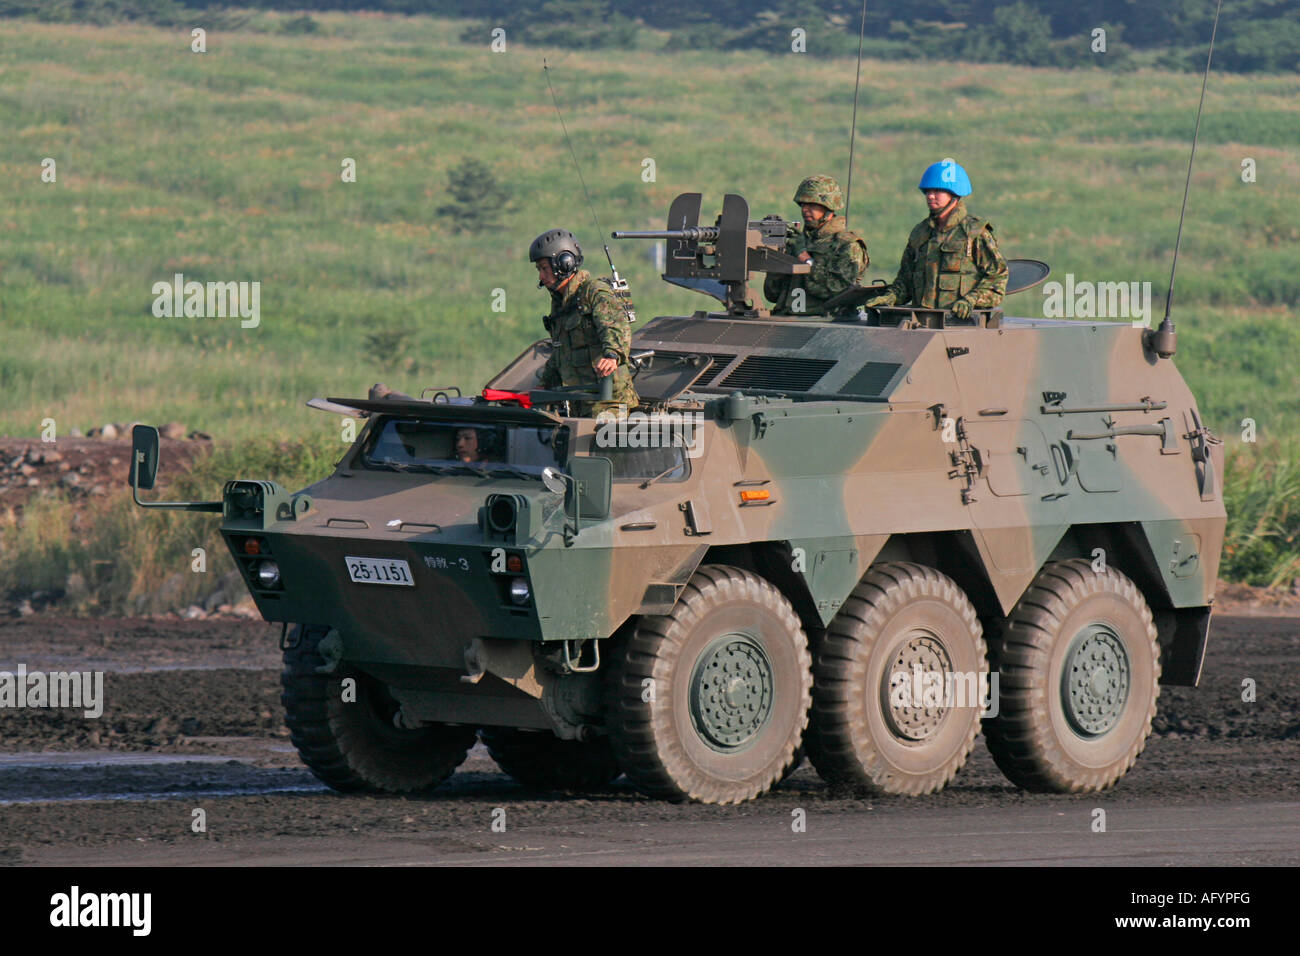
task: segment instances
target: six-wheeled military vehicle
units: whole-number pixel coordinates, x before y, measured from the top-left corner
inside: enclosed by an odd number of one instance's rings
[[[255,478],[227,482],[220,501],[166,505],[221,512],[221,532],[263,617],[282,624],[283,701],[294,744],[315,775],[337,790],[419,791],[444,781],[480,735],[501,768],[529,788],[601,788],[622,773],[650,796],[728,804],[750,799],[781,781],[804,751],[826,781],[879,792],[922,794],[942,789],[966,761],[982,725],[997,766],[1023,789],[1078,792],[1110,787],[1132,766],[1149,735],[1161,684],[1196,685],[1204,655],[1225,519],[1216,446],[1163,338],[1129,324],[1015,319],[987,309],[962,320],[938,310],[895,308],[777,319],[756,307],[745,282],[752,271],[806,271],[782,251],[784,225],[750,220],[744,199],[728,195],[715,225],[699,225],[700,195],[686,193],[674,203],[664,232],[666,280],[718,298],[719,309],[652,319],[634,333],[639,411],[596,419],[568,414],[579,393],[538,390],[536,375],[551,346],[537,342],[475,396],[335,398],[317,404],[365,422],[332,474],[297,492]],[[157,432],[137,428],[131,479],[150,489],[157,469]]]

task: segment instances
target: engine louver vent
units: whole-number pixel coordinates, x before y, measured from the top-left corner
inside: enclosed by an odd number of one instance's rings
[[[837,363],[833,360],[788,358],[773,356],[750,355],[723,379],[718,387],[743,389],[747,388],[795,392],[807,392]]]
[[[706,356],[712,359],[713,365],[701,376],[695,381],[694,386],[708,386],[717,378],[736,357],[734,354],[697,352],[692,353],[684,352],[674,352],[662,350],[656,350],[656,359],[661,358],[672,360],[683,358],[691,354]]]
[[[659,322],[646,332],[646,337],[660,341],[729,345],[734,346],[760,346],[766,348],[799,349],[809,342],[818,330],[793,326],[711,320],[673,319]]]
[[[900,363],[867,362],[852,378],[839,389],[840,394],[874,397],[882,394],[888,386],[901,367]]]

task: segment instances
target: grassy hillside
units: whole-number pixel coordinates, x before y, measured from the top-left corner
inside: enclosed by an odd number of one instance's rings
[[[83,429],[110,420],[180,420],[220,437],[301,436],[335,428],[335,421],[301,407],[312,394],[356,394],[380,378],[406,390],[449,382],[473,389],[540,332],[545,302],[524,253],[531,237],[554,222],[567,224],[602,259],[539,68],[546,56],[604,228],[658,225],[676,192],[699,188],[715,204],[725,190],[745,193],[756,213],[796,214],[790,191],[804,173],[845,170],[853,60],[784,55],[563,51],[512,44],[500,55],[458,39],[466,24],[423,18],[332,15],[315,35],[212,31],[206,54],[190,53],[188,31],[0,22],[0,329],[0,433],[35,436],[43,418]],[[1047,259],[1059,277],[1154,283],[1158,318],[1174,237],[1198,82],[1188,74],[1069,72],[1001,66],[867,62],[864,66],[852,221],[870,240],[874,275],[892,276],[906,231],[924,212],[914,184],[923,165],[950,154],[971,169],[977,188],[971,207],[994,221],[1007,254]],[[1235,434],[1241,417],[1255,417],[1263,436],[1294,429],[1299,406],[1296,242],[1300,225],[1284,199],[1300,190],[1300,104],[1295,77],[1213,76],[1179,274],[1180,358],[1214,427]],[[261,325],[242,330],[237,319],[154,318],[152,286],[178,272],[197,280],[261,282]],[[447,173],[465,157],[479,158],[515,193],[515,206],[487,233],[457,232],[434,211],[445,202]],[[705,300],[661,283],[643,243],[614,250],[645,315],[695,309]],[[1041,314],[1042,295],[1028,292],[1007,303],[1018,314]],[[56,159],[58,182],[42,183],[40,161]],[[340,181],[345,156],[357,160],[357,182]],[[1240,181],[1245,156],[1257,163],[1258,183]],[[656,160],[657,182],[640,178],[645,157]],[[496,288],[506,290],[506,314],[490,309]]]
[[[337,449],[337,420],[302,407],[309,396],[360,394],[377,379],[407,390],[453,383],[472,390],[537,336],[546,302],[524,253],[533,235],[557,223],[577,230],[595,263],[603,258],[542,79],[546,56],[604,228],[658,226],[678,191],[701,189],[712,210],[726,190],[746,194],[755,214],[797,215],[789,196],[805,173],[844,173],[854,62],[790,55],[569,51],[512,44],[503,55],[459,40],[467,24],[423,18],[330,15],[308,36],[278,31],[289,20],[261,13],[238,32],[209,31],[207,54],[190,53],[188,30],[0,23],[0,435],[36,436],[47,417],[64,433],[112,421],[182,421],[227,441],[177,491],[205,497],[232,473],[276,475],[296,488],[319,476]],[[924,212],[914,183],[925,164],[952,154],[974,175],[973,209],[995,222],[1006,254],[1049,260],[1058,278],[1153,283],[1160,316],[1199,81],[1189,74],[1043,70],[1002,66],[867,62],[864,66],[852,223],[869,237],[875,276],[892,277],[907,230]],[[1298,221],[1289,206],[1300,185],[1300,102],[1297,77],[1213,76],[1178,278],[1179,364],[1194,385],[1209,423],[1230,440],[1228,577],[1283,584],[1300,571],[1300,428]],[[183,577],[174,605],[202,596],[198,575],[184,575],[192,546],[208,546],[218,574],[229,568],[211,521],[191,515],[145,516],[119,490],[81,533],[71,533],[73,504],[63,496],[35,499],[24,520],[0,515],[0,580],[5,587],[58,589],[74,574],[93,584],[86,610],[161,609],[158,581]],[[193,280],[261,282],[261,326],[242,330],[238,319],[155,318],[152,286],[178,272]],[[468,156],[486,163],[515,200],[492,230],[462,231],[435,211],[447,202],[447,173]],[[659,282],[646,243],[614,250],[644,316],[694,310],[705,300]],[[1032,291],[1008,300],[1009,312],[1041,315],[1043,295]],[[1235,445],[1245,417],[1256,419],[1261,445]],[[56,159],[57,182],[40,181],[44,157]],[[342,159],[356,159],[357,182],[341,181]],[[1241,182],[1241,161],[1256,161],[1257,183]],[[492,312],[494,289],[505,289],[507,312]],[[656,182],[641,180],[645,157],[656,161]]]

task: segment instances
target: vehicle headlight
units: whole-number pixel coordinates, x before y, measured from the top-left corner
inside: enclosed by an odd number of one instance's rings
[[[512,602],[517,605],[524,605],[528,603],[531,597],[531,593],[528,581],[523,578],[515,578],[511,582],[509,591]]]
[[[263,561],[258,566],[256,570],[256,577],[259,584],[264,588],[273,588],[278,586],[280,582],[280,573],[277,562],[271,561]]]

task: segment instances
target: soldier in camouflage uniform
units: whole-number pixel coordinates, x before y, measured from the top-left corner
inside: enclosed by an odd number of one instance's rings
[[[804,224],[802,232],[787,239],[786,251],[802,261],[812,263],[811,271],[805,275],[767,274],[764,284],[764,296],[773,302],[773,315],[810,314],[822,313],[824,301],[859,283],[870,261],[865,239],[848,229],[844,218],[837,214],[844,204],[840,186],[834,178],[820,175],[807,178],[799,186],[793,201],[800,205]],[[801,309],[795,292],[801,288],[804,294]]]
[[[960,319],[967,319],[973,309],[993,308],[1001,303],[1007,286],[1008,267],[998,247],[991,223],[968,212],[962,199],[973,191],[969,177],[964,168],[948,159],[927,167],[919,184],[930,209],[929,217],[914,227],[908,239],[897,276],[886,293],[866,301],[866,307],[901,305],[949,310]]]
[[[633,409],[639,402],[632,380],[629,364],[631,341],[630,323],[608,280],[594,278],[588,271],[580,269],[583,257],[575,237],[568,230],[552,229],[537,237],[530,246],[529,258],[538,268],[540,286],[551,292],[552,310],[543,322],[557,344],[539,375],[541,387],[585,385],[598,392],[601,378],[613,375],[613,401],[580,404],[579,415]]]

